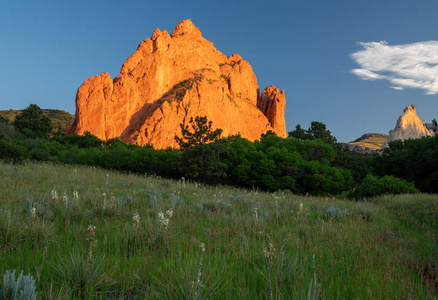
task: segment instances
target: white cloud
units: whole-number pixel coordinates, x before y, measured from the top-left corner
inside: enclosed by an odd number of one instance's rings
[[[356,75],[360,77],[364,80],[369,80],[384,79],[385,76],[382,76],[378,74],[373,72],[366,69],[353,69],[351,72]]]
[[[404,90],[404,88],[399,86],[388,86],[391,88],[397,90]]]
[[[431,95],[438,94],[438,41],[431,41],[400,45],[390,45],[385,41],[375,42],[359,43],[364,49],[351,54],[351,58],[362,68],[350,71],[364,80],[387,80],[392,84],[391,88],[399,90],[406,88],[414,88],[423,89],[427,95]]]

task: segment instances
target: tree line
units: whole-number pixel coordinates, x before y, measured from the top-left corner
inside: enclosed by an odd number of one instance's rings
[[[161,177],[178,179],[182,178],[211,185],[220,184],[271,191],[282,190],[300,194],[319,195],[336,195],[343,194],[359,200],[364,198],[387,193],[411,193],[420,191],[438,193],[438,137],[392,143],[381,155],[366,155],[344,150],[323,123],[313,121],[307,131],[298,126],[296,130],[289,132],[289,138],[280,138],[270,131],[263,135],[259,141],[251,142],[238,135],[225,137],[221,137],[222,129],[213,130],[211,121],[204,117],[192,118],[187,126],[181,125],[182,137],[174,137],[181,149],[155,149],[149,145],[141,146],[124,143],[117,139],[103,141],[87,132],[83,135],[57,133],[51,132],[50,119],[43,116],[38,106],[32,104],[18,116],[13,124],[0,119],[0,160],[19,163],[27,159],[73,164],[81,164],[128,172],[154,174]]]

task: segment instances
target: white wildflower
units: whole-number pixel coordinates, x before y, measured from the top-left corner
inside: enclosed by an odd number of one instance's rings
[[[291,212],[295,217],[298,221],[302,221],[306,219],[309,215],[309,210],[307,207],[306,208],[302,202],[301,202],[299,206],[297,211],[291,210]]]
[[[104,193],[102,194],[103,198],[103,209],[107,208],[106,207],[106,193]]]
[[[190,288],[203,288],[204,286],[202,283],[202,274],[203,258],[205,251],[205,243],[200,243],[199,248],[200,246],[201,251],[201,255],[200,260],[198,267],[197,278],[196,276],[196,281],[191,281],[190,284]]]
[[[56,190],[52,190],[51,192],[51,196],[53,200],[57,200],[58,198],[57,191]]]
[[[32,220],[35,221],[36,217],[36,209],[34,206],[30,211]]]
[[[65,193],[63,196],[63,202],[67,207],[68,203],[68,197]]]
[[[260,221],[259,220],[258,208],[256,206],[253,210],[253,217],[256,222]]]
[[[76,204],[78,202],[79,198],[78,199],[79,195],[78,197],[78,191],[74,190],[73,193],[73,200]]]
[[[135,228],[139,228],[140,224],[140,215],[137,213],[135,213],[133,217],[133,227]]]
[[[95,233],[96,227],[92,225],[89,225],[87,229],[88,233],[88,237],[87,241],[89,242],[89,262],[90,264],[93,257],[93,248],[97,245],[97,241],[95,238]]]
[[[164,213],[160,211],[157,215],[158,217],[158,221],[161,227],[165,230],[166,230],[169,224],[170,220],[173,216],[173,211],[171,208]]]
[[[162,228],[164,228],[164,230],[166,230],[168,226],[169,222],[169,218],[165,217],[165,214],[163,212],[159,212],[158,215],[158,220]]]
[[[275,259],[275,254],[276,250],[273,244],[270,242],[268,246],[264,248],[264,254],[266,259],[271,262]]]

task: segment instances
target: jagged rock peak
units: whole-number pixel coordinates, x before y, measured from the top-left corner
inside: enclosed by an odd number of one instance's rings
[[[178,23],[174,31],[172,32],[171,37],[173,37],[183,35],[201,35],[201,33],[198,27],[195,26],[189,18]]]
[[[432,136],[434,133],[428,130],[417,114],[416,111],[415,105],[410,105],[405,108],[402,115],[398,119],[394,130],[390,130],[388,140],[382,144],[382,149],[386,148],[389,142],[396,140],[417,139],[426,136]]]
[[[259,98],[259,87],[251,65],[237,54],[228,57],[216,49],[212,43],[201,36],[199,29],[188,19],[178,23],[172,34],[156,29],[151,36],[140,43],[137,49],[124,63],[118,76],[112,80],[108,73],[97,75],[86,80],[78,90],[76,98],[76,108],[75,121],[66,133],[82,134],[87,131],[103,140],[118,138],[125,142],[142,145],[150,144],[157,148],[177,147],[173,136],[181,135],[180,124],[187,125],[191,117],[206,116],[215,127],[223,129],[223,136],[239,134],[250,140],[258,140],[263,133],[271,130],[286,138],[286,131],[284,118],[285,100],[284,93],[272,86],[265,89]]]

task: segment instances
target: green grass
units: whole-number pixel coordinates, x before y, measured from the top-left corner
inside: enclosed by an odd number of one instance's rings
[[[159,299],[293,299],[312,298],[315,290],[318,299],[354,299],[358,298],[423,299],[436,297],[438,254],[437,239],[438,197],[434,195],[385,196],[361,203],[329,198],[302,197],[291,194],[273,194],[227,187],[208,187],[197,184],[129,174],[120,174],[96,168],[28,163],[24,165],[0,164],[0,276],[10,269],[22,270],[36,278],[39,299],[89,298],[93,299],[132,297]],[[96,226],[94,237],[89,229],[90,225]],[[56,190],[57,200],[51,195]],[[199,246],[205,243],[205,251]],[[78,192],[77,200],[72,194]]]

